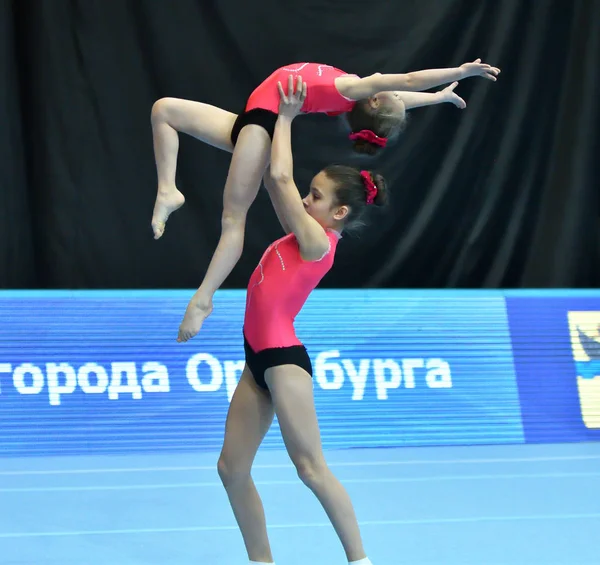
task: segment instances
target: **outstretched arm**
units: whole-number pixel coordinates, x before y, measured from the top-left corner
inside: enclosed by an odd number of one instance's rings
[[[370,76],[362,78],[350,77],[339,77],[336,81],[336,86],[342,95],[355,100],[361,100],[383,91],[424,91],[445,84],[450,83],[474,76],[479,76],[496,82],[500,69],[481,63],[481,58],[471,63],[467,63],[455,68],[446,68],[417,71],[403,74],[386,74],[376,73]]]
[[[397,93],[404,103],[406,109],[409,109],[443,103],[451,103],[463,110],[466,106],[466,102],[453,91],[459,83],[455,82],[444,89],[434,93],[410,92],[402,91]]]
[[[279,114],[272,143],[271,158],[271,192],[275,195],[276,210],[285,218],[285,222],[296,236],[303,259],[310,261],[320,259],[329,247],[329,241],[323,227],[306,212],[297,187],[293,179],[293,161],[291,145],[291,125],[295,116],[299,113],[306,96],[306,85],[299,76],[297,89],[295,93],[291,75],[288,84],[288,95],[285,95],[279,83],[279,88],[281,99]]]

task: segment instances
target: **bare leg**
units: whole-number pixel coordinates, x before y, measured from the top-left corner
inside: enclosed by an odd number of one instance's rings
[[[186,342],[199,332],[204,321],[212,311],[212,299],[214,294],[227,278],[240,258],[243,249],[246,218],[248,210],[256,197],[264,174],[270,161],[271,140],[264,128],[256,125],[247,125],[241,131],[234,150],[224,191],[224,206],[222,220],[221,236],[203,282],[189,303],[179,331],[178,342]]]
[[[302,481],[313,491],[329,517],[344,548],[348,561],[358,561],[366,558],[356,517],[349,495],[327,466],[323,454],[313,394],[313,384],[309,375],[302,369],[294,365],[285,365],[268,369],[265,375],[286,447]]]
[[[268,393],[257,386],[246,365],[231,401],[227,418],[224,443],[218,463],[218,471],[229,498],[237,522],[243,537],[249,559],[258,562],[272,563],[273,560],[267,534],[264,509],[250,473],[256,453],[273,420],[274,413],[272,404]]]
[[[229,152],[233,151],[230,134],[237,115],[207,104],[174,98],[162,98],[153,105],[151,119],[154,148],[158,179],[157,197],[153,214],[152,225],[155,239],[160,238],[164,232],[166,222],[170,214],[183,205],[185,198],[176,186],[175,181],[179,141],[178,132],[185,133],[213,146]]]

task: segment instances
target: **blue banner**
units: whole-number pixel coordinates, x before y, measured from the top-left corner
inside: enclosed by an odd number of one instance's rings
[[[7,456],[94,453],[116,453],[167,450],[220,450],[228,405],[243,368],[242,328],[245,291],[222,291],[217,294],[214,311],[195,340],[179,345],[174,338],[191,293],[179,291],[117,291],[113,292],[25,292],[0,294],[0,454]],[[297,319],[297,333],[307,347],[313,363],[315,399],[325,448],[524,442],[523,429],[504,298],[502,294],[437,291],[396,291],[316,290]],[[265,440],[265,447],[284,448],[276,423]]]
[[[507,296],[506,300],[513,346],[515,366],[518,376],[519,395],[526,441],[534,443],[600,440],[600,292],[558,291],[554,293],[542,293],[538,296],[530,295]]]

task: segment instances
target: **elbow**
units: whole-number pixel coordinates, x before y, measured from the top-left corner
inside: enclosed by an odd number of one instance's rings
[[[380,87],[384,81],[385,79],[383,74],[379,72],[376,72],[366,78],[366,80],[367,80],[372,83],[375,87]]]
[[[414,73],[410,72],[405,74],[404,75],[404,82],[405,86],[404,86],[403,90],[410,91],[419,91],[419,86],[415,77]]]
[[[271,179],[275,185],[282,186],[286,185],[292,180],[292,176],[290,172],[284,169],[279,170],[271,165],[271,173],[270,175]]]

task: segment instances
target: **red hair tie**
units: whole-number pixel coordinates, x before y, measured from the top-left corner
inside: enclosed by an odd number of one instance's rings
[[[349,140],[364,140],[381,147],[385,147],[387,143],[387,138],[377,136],[373,131],[369,130],[362,130],[358,132],[354,132],[349,135]]]
[[[366,201],[367,205],[372,205],[378,193],[378,189],[372,179],[371,175],[368,171],[364,170],[360,173],[363,179],[367,196],[366,197]]]

